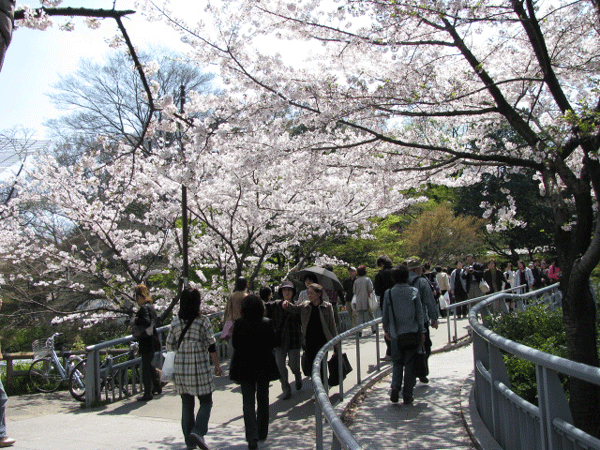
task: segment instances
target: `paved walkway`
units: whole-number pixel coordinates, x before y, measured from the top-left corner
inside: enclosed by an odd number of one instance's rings
[[[435,354],[430,357],[430,382],[427,386],[417,382],[414,405],[393,404],[389,402],[389,375],[379,379],[375,372],[375,340],[372,335],[361,339],[361,376],[368,387],[353,403],[348,402],[354,395],[346,395],[351,431],[365,449],[466,449],[473,448],[460,414],[461,398],[464,405],[470,389],[464,389],[472,378],[473,362],[471,345]],[[10,397],[7,412],[8,435],[16,439],[15,449],[40,450],[123,449],[174,450],[185,449],[180,426],[181,402],[171,386],[167,386],[162,395],[145,404],[129,399],[91,410],[82,409],[66,392]],[[315,432],[314,414],[315,408],[310,381],[305,378],[303,390],[293,392],[291,400],[281,400],[280,382],[273,383],[270,391],[271,405],[271,420],[268,440],[259,444],[259,449],[313,449]],[[224,376],[218,379],[218,389],[213,396],[214,403],[206,442],[212,450],[242,450],[247,448],[244,436],[241,394],[239,388]],[[431,334],[435,349],[443,347],[447,338],[446,324],[444,319],[438,329]],[[343,346],[355,370],[349,377],[356,376],[357,369],[356,352],[352,342]],[[459,336],[465,334],[466,319],[462,319],[459,328]],[[330,448],[330,438],[325,443],[325,448]],[[337,390],[332,389],[330,395],[337,396]]]

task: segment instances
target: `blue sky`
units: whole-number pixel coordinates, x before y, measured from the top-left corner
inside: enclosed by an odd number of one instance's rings
[[[55,17],[53,27],[45,31],[33,30],[22,28],[15,30],[11,44],[7,52],[3,68],[0,74],[0,131],[20,126],[36,131],[35,137],[41,139],[47,136],[43,126],[45,121],[58,115],[47,95],[59,78],[76,70],[81,58],[91,58],[102,60],[106,54],[114,50],[107,45],[106,40],[117,33],[117,27],[113,20],[106,19],[98,30],[90,30],[80,18],[74,18],[75,30],[70,32],[60,30],[58,26],[67,20],[62,17]],[[124,20],[125,25],[131,35],[134,45],[143,46],[164,37],[156,34],[157,24],[150,25],[142,19],[141,15],[135,14]],[[112,9],[113,0],[74,0],[64,2],[59,6],[86,7]],[[132,0],[119,0],[116,9],[134,9]],[[168,33],[165,27],[163,33]]]

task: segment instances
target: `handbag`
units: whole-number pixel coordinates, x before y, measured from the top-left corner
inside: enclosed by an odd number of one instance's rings
[[[140,325],[133,324],[132,327],[132,334],[133,338],[138,339],[139,341],[139,339],[147,337],[152,336],[153,332],[154,325],[153,323],[148,327],[144,327]]]
[[[378,307],[378,302],[374,292],[373,290],[369,296],[368,301],[369,310],[372,312],[376,311]]]
[[[230,320],[227,320],[224,325],[223,332],[222,330],[221,336],[221,340],[227,340],[231,338],[233,334],[234,321]]]
[[[449,293],[447,292],[441,296],[439,297],[439,301],[440,309],[445,310],[443,309],[447,309],[450,304]]]
[[[419,341],[419,333],[405,333],[398,335],[397,340],[398,348],[401,350],[409,350],[417,348]]]
[[[353,295],[351,303],[351,307],[352,311],[356,311],[357,307],[357,302],[356,295]]]
[[[339,362],[338,355],[335,351],[334,353],[327,363],[328,367],[328,386],[335,386],[339,385]],[[342,353],[342,380],[353,370],[350,364],[346,353]]]
[[[163,364],[161,371],[161,382],[171,381],[173,375],[174,369],[174,363],[175,359],[176,351],[168,351],[165,356]]]
[[[483,294],[487,294],[490,290],[490,287],[483,277],[479,283],[479,287]]]
[[[420,345],[418,350],[415,356],[415,376],[418,378],[426,378],[429,374],[428,363],[426,353],[423,345]]]

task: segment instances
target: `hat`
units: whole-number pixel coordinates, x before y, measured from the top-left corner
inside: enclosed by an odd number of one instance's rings
[[[406,259],[403,264],[407,266],[409,270],[413,269],[420,268],[422,265],[420,261],[416,259],[408,258],[410,259]]]
[[[296,290],[294,284],[290,281],[286,281],[288,280],[284,281],[283,281],[279,289],[287,288],[291,288],[295,293]]]
[[[348,268],[349,271],[353,271],[355,272],[357,271],[356,267],[352,266]]]

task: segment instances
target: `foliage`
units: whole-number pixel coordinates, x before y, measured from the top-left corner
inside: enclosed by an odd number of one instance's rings
[[[417,256],[422,259],[437,264],[449,265],[458,256],[468,254],[478,254],[482,247],[481,230],[485,222],[481,219],[470,216],[460,216],[455,217],[447,203],[442,203],[431,211],[426,211],[408,225],[402,234],[403,249],[406,255]]]
[[[496,333],[506,338],[552,355],[568,358],[567,351],[565,330],[562,320],[562,311],[559,309],[550,311],[544,305],[530,307],[524,311],[500,316],[492,324],[491,329]],[[537,405],[537,389],[535,368],[534,364],[511,355],[506,355],[504,359],[511,384],[511,388],[515,393],[531,403]],[[568,378],[563,375],[559,375],[564,388],[568,396]]]
[[[37,392],[31,384],[28,375],[14,376],[11,381],[11,385],[7,383],[6,374],[4,369],[0,375],[2,383],[8,396],[28,394]],[[31,364],[32,363],[13,363],[13,371],[22,371],[27,372]]]
[[[483,174],[481,181],[470,186],[457,188],[457,198],[454,208],[456,212],[481,217],[485,216],[490,223],[484,229],[486,243],[500,256],[516,264],[523,249],[527,250],[530,257],[536,252],[553,246],[554,226],[551,207],[547,199],[540,192],[539,180],[535,179],[533,171],[529,170],[522,173],[512,173],[500,168],[496,174]],[[508,212],[514,209],[514,215]]]

